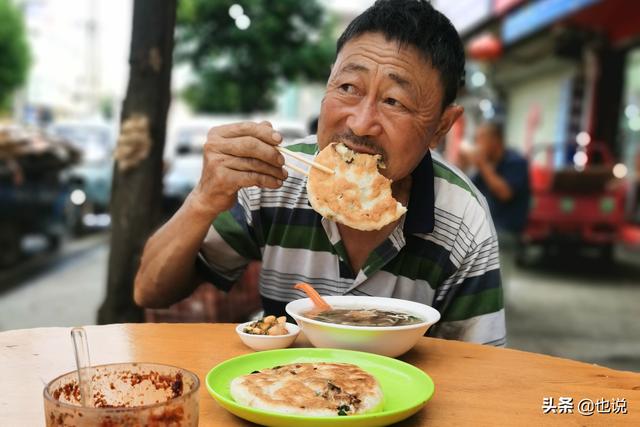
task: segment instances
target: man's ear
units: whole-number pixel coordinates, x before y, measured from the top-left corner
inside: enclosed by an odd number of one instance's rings
[[[442,114],[435,133],[434,134],[432,139],[432,143],[430,144],[430,148],[434,149],[443,139],[457,119],[463,114],[464,110],[462,106],[456,104],[452,104],[447,106]]]

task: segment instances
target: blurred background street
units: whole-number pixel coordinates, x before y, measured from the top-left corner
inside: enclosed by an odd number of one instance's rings
[[[183,0],[165,13],[175,17],[175,28],[134,27],[134,6],[157,6],[144,0],[0,0],[0,330],[140,321],[201,322],[243,320],[260,308],[256,290],[260,264],[252,265],[234,291],[226,296],[206,283],[185,300],[163,310],[145,310],[134,305],[131,289],[140,250],[147,236],[175,212],[198,181],[202,165],[202,145],[210,127],[241,120],[270,120],[288,142],[313,133],[339,33],[373,1],[279,0],[277,8],[263,7],[269,2],[240,2],[221,0]],[[462,37],[467,55],[466,82],[456,101],[466,109],[439,149],[443,157],[472,177],[480,173],[471,160],[481,144],[477,131],[486,120],[500,121],[505,148],[523,158],[527,167],[526,218],[512,245],[502,246],[509,347],[640,372],[640,2],[620,0],[433,0],[432,4],[450,19]],[[137,68],[131,52],[151,31],[157,39],[173,35],[161,53],[172,61],[150,61],[163,71],[155,82]],[[156,108],[145,119],[136,116],[132,105],[146,104]],[[127,182],[129,168],[143,164],[144,172]]]

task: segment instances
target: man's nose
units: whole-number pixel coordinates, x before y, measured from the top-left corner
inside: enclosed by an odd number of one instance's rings
[[[379,114],[375,99],[367,97],[362,99],[353,109],[350,115],[348,116],[346,124],[355,135],[364,136],[375,136],[380,134],[382,130],[382,126],[379,119]]]

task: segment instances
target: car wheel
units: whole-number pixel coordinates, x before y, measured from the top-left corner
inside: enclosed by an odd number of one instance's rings
[[[0,252],[0,268],[10,267],[18,262],[22,256],[22,250],[21,246],[22,236],[19,230],[18,231],[14,225],[4,223],[6,224],[0,224],[0,246],[2,249]]]

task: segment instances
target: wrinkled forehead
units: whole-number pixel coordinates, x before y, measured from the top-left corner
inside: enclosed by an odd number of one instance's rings
[[[424,74],[438,73],[432,66],[430,58],[416,47],[393,39],[389,39],[381,33],[375,33],[364,33],[346,42],[338,54],[335,61],[334,66],[355,58],[381,65],[390,65],[404,68]]]

